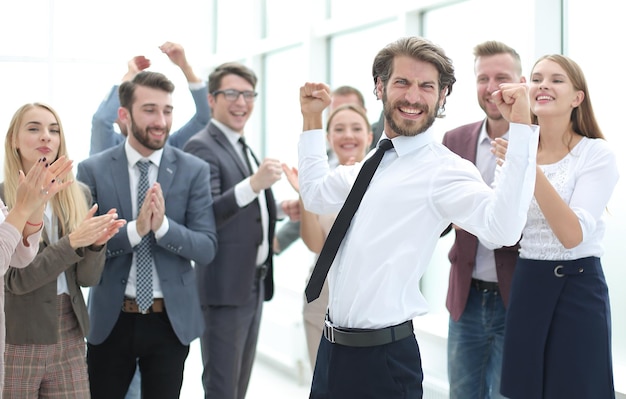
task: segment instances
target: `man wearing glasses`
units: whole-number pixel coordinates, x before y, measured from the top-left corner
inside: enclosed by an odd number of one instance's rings
[[[245,397],[255,355],[263,302],[272,298],[273,292],[272,244],[278,210],[270,187],[281,178],[281,162],[276,159],[257,159],[244,141],[244,128],[254,109],[257,78],[254,72],[245,66],[237,63],[227,63],[218,67],[209,75],[208,84],[212,120],[207,127],[195,135],[186,143],[184,150],[209,162],[211,173],[211,190],[218,234],[218,252],[211,264],[196,266],[200,297],[206,329],[201,338],[201,344],[204,369],[202,377],[206,398],[233,399]]]

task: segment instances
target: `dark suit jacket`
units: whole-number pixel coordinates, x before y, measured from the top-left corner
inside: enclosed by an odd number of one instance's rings
[[[25,268],[9,268],[4,277],[5,286],[6,342],[14,345],[33,344],[49,345],[58,343],[58,329],[59,319],[56,306],[57,288],[57,278],[61,273],[65,273],[73,310],[83,335],[87,335],[89,328],[89,322],[87,309],[81,288],[95,285],[99,280],[104,266],[105,250],[93,251],[87,248],[74,249],[70,246],[68,235],[62,237],[54,244],[49,243],[48,236],[44,233],[39,244],[39,252],[30,265]],[[91,197],[87,187],[79,183],[85,194],[85,200],[91,205]],[[4,201],[4,184],[0,188],[0,195]]]
[[[455,229],[456,239],[449,253],[449,259],[451,263],[448,292],[446,301],[446,305],[453,320],[458,321],[464,311],[467,301],[471,284],[472,273],[474,268],[478,242],[477,237],[463,230]],[[446,133],[443,139],[443,144],[461,157],[475,163],[477,143],[483,122],[481,121],[456,128]],[[514,268],[518,255],[519,246],[505,247],[495,250],[496,269],[500,292],[505,305],[507,307]]]
[[[217,239],[209,183],[210,170],[207,164],[167,144],[164,148],[157,179],[161,186],[164,196],[169,227],[168,232],[157,241],[153,252],[155,264],[162,290],[169,320],[178,338],[183,345],[187,345],[201,334],[204,328],[197,290],[196,275],[191,260],[203,265],[212,261],[217,249]],[[91,289],[89,301],[89,314],[92,327],[87,338],[89,343],[100,344],[107,338],[117,321],[124,298],[124,294],[133,254],[125,226],[107,243],[106,262],[100,283]],[[99,204],[99,213],[115,207],[121,219],[133,220],[127,157],[122,144],[92,156],[78,165],[77,177],[90,187],[94,202]]]
[[[260,213],[259,202],[255,201],[242,208],[237,204],[234,187],[248,176],[247,168],[223,132],[212,122],[207,127],[192,137],[184,147],[185,151],[195,155],[210,164],[211,174],[211,190],[214,200],[214,209],[218,232],[219,250],[213,262],[198,266],[200,295],[202,305],[242,305],[249,296],[255,275],[257,252],[263,236]],[[266,263],[269,270],[264,281],[265,301],[273,297],[273,257],[272,244],[276,219],[276,206],[272,191],[268,189],[265,193],[269,212],[269,235],[270,247]]]

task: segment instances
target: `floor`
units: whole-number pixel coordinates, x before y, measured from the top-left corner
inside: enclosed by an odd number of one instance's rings
[[[246,399],[266,399],[270,398],[283,399],[306,399],[309,395],[309,385],[299,382],[295,375],[272,365],[271,362],[261,357],[257,357],[252,373],[251,379]],[[184,379],[180,397],[182,399],[188,399],[203,398],[204,394],[201,381],[202,365],[199,340],[192,341],[189,355],[186,362]]]

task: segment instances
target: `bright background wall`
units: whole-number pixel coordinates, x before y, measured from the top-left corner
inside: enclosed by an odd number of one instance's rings
[[[626,28],[622,21],[626,3],[607,0],[418,0],[317,0],[302,2],[290,0],[111,0],[104,2],[73,0],[26,0],[0,3],[0,116],[0,127],[5,130],[14,111],[25,102],[40,101],[49,103],[60,113],[68,138],[70,155],[78,162],[88,156],[91,118],[101,100],[126,71],[126,62],[135,55],[143,54],[152,60],[152,70],[163,72],[178,85],[174,95],[175,112],[174,129],[182,125],[194,112],[183,74],[157,49],[165,40],[182,43],[197,73],[205,77],[220,62],[239,60],[251,66],[260,76],[256,109],[245,134],[256,152],[296,164],[296,142],[301,128],[297,89],[306,81],[324,81],[332,86],[353,85],[364,93],[370,119],[376,121],[382,107],[372,92],[371,64],[375,53],[384,45],[403,35],[423,35],[443,47],[454,62],[458,79],[447,105],[447,117],[437,122],[442,135],[447,129],[483,118],[475,98],[472,47],[481,41],[495,39],[515,47],[522,57],[524,73],[528,73],[535,59],[546,53],[563,53],[575,59],[586,73],[594,106],[604,133],[618,155],[622,178],[607,211],[606,255],[602,258],[612,300],[615,377],[618,390],[626,392],[626,292],[619,283],[626,281],[626,273],[619,249],[626,234],[626,166],[624,162],[623,105],[620,94],[621,38],[626,37]],[[306,383],[309,373],[300,316],[305,276],[313,258],[299,242],[276,258],[277,293],[275,299],[266,305],[259,354],[290,370],[295,368],[297,376]],[[446,256],[451,237],[441,240],[421,287],[432,307],[430,314],[415,320],[424,353],[425,383],[445,392],[445,341],[447,317],[444,304],[449,266]],[[279,197],[295,196],[284,181],[276,187]]]

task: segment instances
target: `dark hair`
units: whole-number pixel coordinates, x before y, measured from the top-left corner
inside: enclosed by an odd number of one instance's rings
[[[229,62],[220,65],[208,76],[208,90],[210,94],[220,89],[222,79],[226,76],[232,74],[239,76],[251,84],[255,89],[257,82],[257,76],[251,69],[242,64],[235,62]]]
[[[511,47],[501,42],[491,40],[493,41],[487,41],[479,44],[474,47],[473,53],[475,60],[482,56],[489,56],[503,54],[509,54],[513,57],[515,64],[516,69],[516,73],[521,76],[522,72],[522,68],[521,59],[520,55]]]
[[[345,96],[353,95],[357,96],[359,102],[358,103],[361,107],[365,108],[365,102],[363,94],[357,89],[351,86],[344,85],[339,87],[334,90],[333,89],[332,96],[336,95]]]
[[[161,73],[148,71],[142,71],[136,75],[133,79],[122,83],[119,88],[119,97],[121,106],[130,110],[135,99],[135,90],[137,86],[142,86],[162,90],[170,94],[174,91],[175,87],[171,81]]]
[[[439,73],[439,90],[447,89],[446,97],[451,94],[452,87],[456,80],[454,73],[454,68],[451,59],[446,56],[443,49],[424,38],[418,37],[403,37],[389,44],[379,51],[374,60],[372,70],[375,87],[379,78],[385,87],[393,71],[393,62],[396,57],[403,56],[407,56],[414,59],[430,63],[435,66]]]

